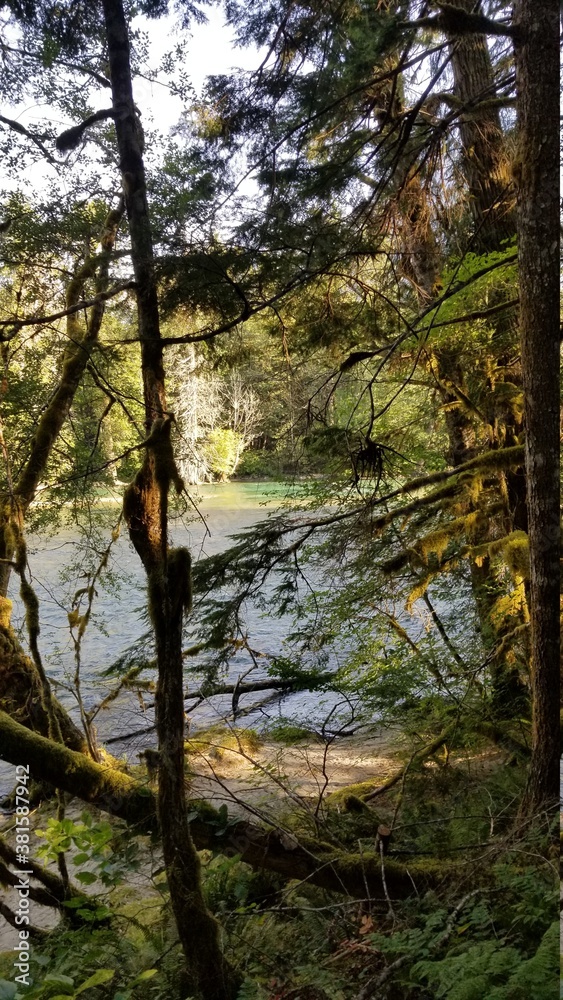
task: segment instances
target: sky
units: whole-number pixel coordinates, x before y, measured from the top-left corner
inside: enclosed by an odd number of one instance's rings
[[[188,62],[186,66],[186,73],[197,95],[200,95],[207,76],[225,73],[234,67],[250,70],[257,68],[260,62],[260,54],[254,46],[247,49],[234,48],[232,41],[234,30],[224,23],[224,13],[216,8],[207,9],[208,24],[194,25],[190,32],[192,36],[188,49]],[[137,79],[135,83],[135,98],[141,110],[152,111],[157,125],[165,131],[176,123],[181,110],[181,102],[170,98],[166,90],[159,86]],[[156,21],[145,21],[146,28],[149,32],[153,57],[155,63],[167,52],[173,39],[173,18]]]
[[[206,8],[207,24],[192,26],[185,72],[197,96],[201,94],[207,76],[224,73],[235,67],[251,70],[260,65],[260,54],[256,48],[234,49],[232,42],[234,30],[224,24],[224,13],[216,8]],[[144,119],[165,135],[178,122],[183,108],[180,99],[172,97],[167,87],[137,77],[134,81],[134,97]],[[60,112],[43,104],[23,104],[16,107],[2,107],[2,113],[18,121],[31,130],[41,129],[45,118],[50,118],[59,133],[76,122],[62,119]],[[177,40],[174,33],[174,18],[164,18],[157,21],[139,18],[150,39],[150,64],[155,67]],[[37,191],[47,184],[54,168],[40,160],[32,166],[27,168],[19,179],[14,180],[3,177],[0,164],[0,186],[12,190],[23,179]],[[99,91],[93,102],[95,111],[108,105],[107,91]]]

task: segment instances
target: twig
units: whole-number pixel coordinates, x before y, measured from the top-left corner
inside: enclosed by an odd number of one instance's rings
[[[414,752],[405,766],[398,772],[372,791],[367,794],[362,796],[362,801],[367,802],[372,800],[401,781],[415,760],[422,760],[436,751],[446,740],[454,728],[455,722],[446,728],[435,740]]]
[[[383,840],[379,839],[379,850],[381,861],[381,869],[382,883],[385,895],[388,905],[388,911],[394,922],[397,920],[396,915],[388,891],[385,874],[384,855],[384,847]]]
[[[368,903],[368,912],[371,913],[372,907],[372,901],[370,896],[369,887],[365,872],[365,868],[363,866],[363,849],[361,839],[358,839],[358,843],[360,856],[362,861],[362,873],[365,887],[366,891],[366,900],[364,901]]]

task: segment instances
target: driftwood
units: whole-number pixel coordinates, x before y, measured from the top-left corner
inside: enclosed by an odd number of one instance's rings
[[[274,698],[277,693],[283,694],[301,690],[308,690],[299,679],[283,679],[268,678],[251,682],[239,682],[210,685],[205,685],[191,692],[185,691],[183,700],[190,703],[185,706],[188,713],[193,711],[203,702],[213,697],[228,695],[232,695],[232,710],[233,718],[239,717],[265,703],[269,700],[254,703],[249,709],[239,710],[238,704],[241,695],[259,692],[271,691]],[[105,744],[123,743],[128,740],[143,736],[155,731],[156,723],[123,735],[113,736],[105,740]],[[119,687],[99,705],[91,717],[97,715],[101,708],[106,707],[117,695],[122,688]],[[325,683],[334,679],[334,673],[327,672],[319,675],[316,679],[320,683]],[[146,709],[155,708],[155,702],[145,705]],[[339,735],[349,735],[344,732]]]
[[[190,823],[191,834],[198,850],[208,849],[228,855],[237,855],[252,867],[277,872],[289,879],[307,880],[323,888],[364,899],[367,890],[373,900],[386,899],[381,877],[381,860],[376,852],[348,853],[308,836],[295,836],[279,830],[267,830],[243,820],[226,819],[207,803],[191,801],[190,809],[197,814]],[[123,820],[140,833],[148,833],[157,830],[156,799],[152,789],[112,766],[96,763],[82,754],[72,751],[32,732],[0,711],[0,758],[15,764],[28,764],[35,776]],[[393,899],[403,898],[440,884],[455,870],[455,865],[442,861],[410,862],[408,870],[388,856],[384,865],[388,891]]]

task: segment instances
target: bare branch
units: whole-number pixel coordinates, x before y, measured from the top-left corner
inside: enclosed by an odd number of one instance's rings
[[[84,299],[63,310],[49,315],[29,318],[24,320],[20,319],[0,320],[0,328],[12,328],[9,336],[5,337],[0,334],[0,342],[11,339],[22,328],[35,325],[45,325],[85,309],[91,308],[108,300],[126,290],[137,288],[134,279],[118,284],[108,291],[99,293],[90,299]]]
[[[42,154],[50,164],[56,165],[56,162],[51,154],[43,144],[42,139],[50,138],[44,134],[39,136],[32,132],[16,121],[0,114],[0,122],[6,125],[12,130],[24,136],[32,141],[40,150]]]

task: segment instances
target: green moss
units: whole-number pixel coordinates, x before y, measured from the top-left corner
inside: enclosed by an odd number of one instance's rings
[[[0,596],[0,627],[4,629],[9,629],[11,622],[11,616],[13,605],[11,600],[6,597]]]
[[[334,792],[328,795],[325,800],[325,804],[332,808],[338,808],[346,810],[346,803],[347,799],[360,800],[366,795],[374,791],[381,782],[373,780],[345,786],[347,787]]]
[[[310,741],[312,736],[311,731],[303,727],[289,723],[277,722],[268,727],[267,734],[270,739],[285,745],[290,745],[305,740]]]
[[[193,799],[189,801],[190,812],[197,812],[198,818],[204,823],[217,824],[220,820],[220,816],[219,811],[206,800],[200,799]]]

